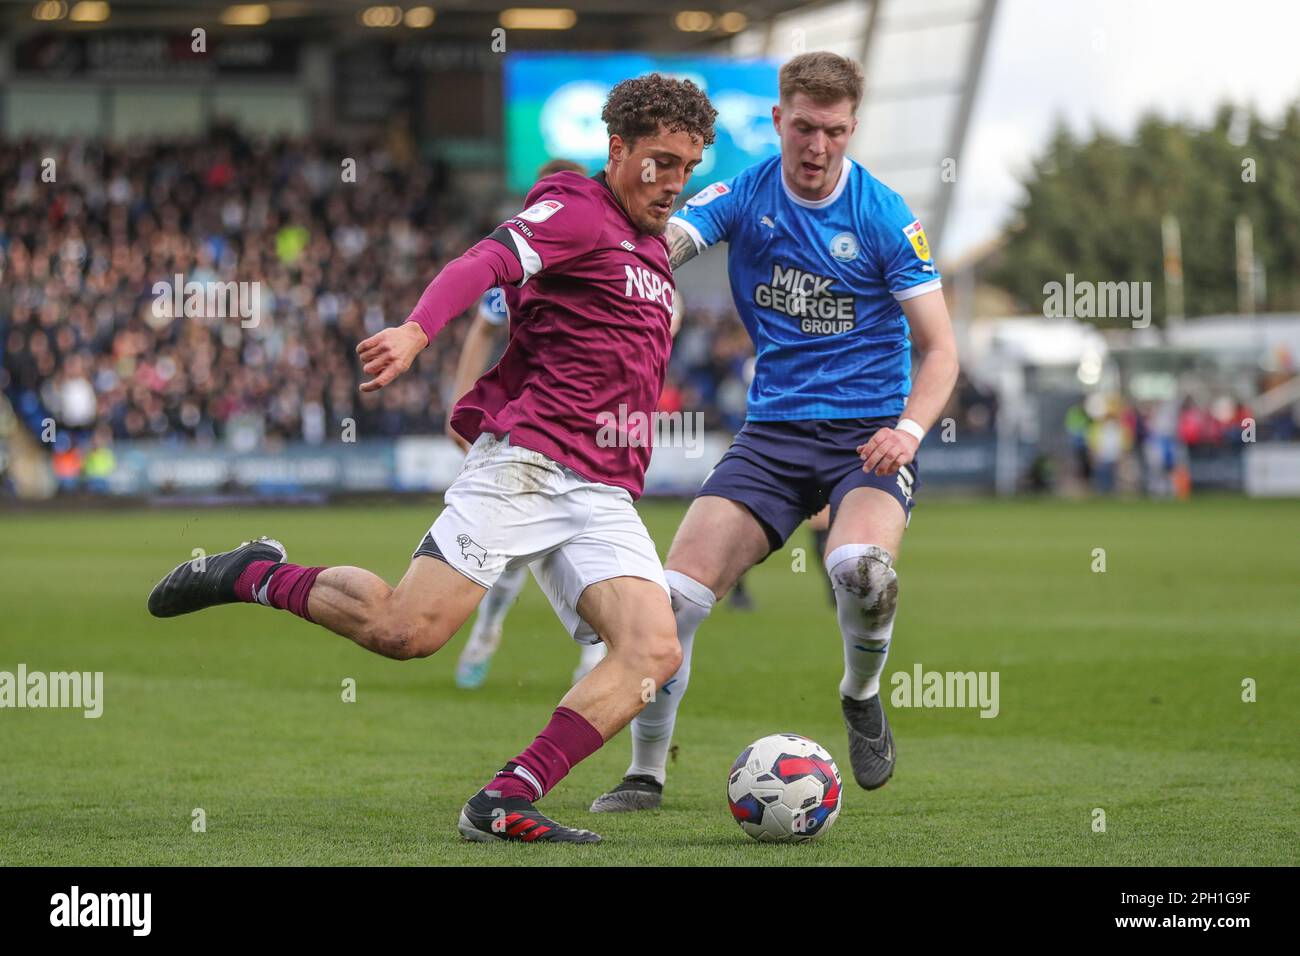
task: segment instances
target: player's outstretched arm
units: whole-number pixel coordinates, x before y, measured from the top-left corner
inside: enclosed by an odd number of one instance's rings
[[[383,330],[360,343],[357,348],[365,373],[374,377],[360,386],[363,392],[372,392],[384,387],[409,368],[415,357],[451,319],[464,312],[490,288],[508,283],[518,283],[523,277],[523,270],[518,260],[498,241],[487,238],[447,264],[425,290],[415,308],[402,326]]]
[[[856,449],[864,463],[864,471],[874,471],[879,475],[891,475],[914,458],[922,435],[932,426],[947,403],[957,381],[959,365],[955,340],[947,308],[940,289],[902,301],[901,306],[910,326],[912,338],[922,359],[898,427],[879,429],[868,442]],[[910,426],[904,423],[909,420],[916,425]]]
[[[409,322],[400,326],[386,329],[362,341],[357,347],[357,353],[363,364],[363,373],[373,377],[360,385],[361,392],[370,392],[382,388],[408,369],[420,351],[427,346],[429,339],[418,325]]]

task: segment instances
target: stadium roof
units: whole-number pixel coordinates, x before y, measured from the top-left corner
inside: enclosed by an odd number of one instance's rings
[[[863,64],[867,91],[859,115],[861,123],[849,153],[889,186],[901,193],[924,223],[933,245],[938,245],[959,173],[959,162],[997,3],[991,0],[840,0],[810,5],[778,15],[739,34],[730,44],[734,53],[785,59],[801,51],[825,49],[856,59]]]
[[[571,11],[573,21],[561,30],[512,27],[521,49],[635,49],[655,51],[696,50],[730,37],[748,25],[761,24],[791,10],[825,5],[787,0],[691,0],[671,4],[629,3],[625,0],[457,0],[402,0],[394,4],[356,0],[276,0],[263,4],[234,4],[217,0],[109,0],[107,21],[75,23],[69,15],[76,1],[0,0],[0,24],[6,32],[57,29],[191,29],[199,25],[215,29],[260,29],[316,37],[354,34],[392,37],[422,34],[451,39],[489,38],[491,29],[501,24],[505,11]],[[235,7],[264,7],[267,20],[239,26],[223,25],[222,14]],[[405,15],[416,7],[434,10],[432,22],[424,15],[408,20]],[[365,24],[367,9],[398,11],[395,17],[379,12],[371,15],[372,27]],[[37,19],[37,9],[47,7],[40,15],[51,19]]]
[[[539,11],[518,0],[442,0],[425,5],[406,0],[396,5],[377,5],[355,0],[294,0],[238,5],[246,17],[257,7],[267,19],[244,27],[222,23],[237,6],[214,0],[114,0],[96,5],[108,14],[104,22],[74,22],[71,15],[84,4],[54,0],[0,0],[0,33],[18,40],[33,33],[100,31],[190,31],[199,25],[219,34],[260,33],[318,40],[423,39],[459,44],[491,41],[493,28],[506,23],[509,50],[642,50],[654,52],[725,52],[784,60],[804,50],[828,49],[863,62],[868,86],[851,155],[905,197],[924,224],[937,249],[959,170],[958,166],[997,0],[755,0],[682,0],[671,5],[628,3],[623,0],[543,0],[562,14],[553,25],[568,24],[565,29],[531,29],[516,25],[509,11]],[[365,26],[366,20],[396,24],[388,27]],[[410,19],[416,9],[424,10],[423,18]]]

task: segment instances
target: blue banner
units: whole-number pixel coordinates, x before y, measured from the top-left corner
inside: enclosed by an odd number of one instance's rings
[[[689,79],[704,90],[718,112],[715,144],[707,149],[686,190],[689,195],[712,182],[734,176],[744,168],[779,151],[779,142],[770,117],[778,98],[778,61],[617,53],[518,53],[507,56],[504,73],[508,180],[510,190],[525,194],[534,182],[538,169],[550,159],[565,158],[583,164],[592,174],[605,166],[609,138],[600,115],[606,98],[616,82],[656,71],[682,79]]]

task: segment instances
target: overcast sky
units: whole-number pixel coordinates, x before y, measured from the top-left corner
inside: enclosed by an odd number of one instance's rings
[[[1124,136],[1132,132],[1140,115],[1151,110],[1204,124],[1224,98],[1253,103],[1268,119],[1278,118],[1285,104],[1300,97],[1300,0],[1001,0],[958,178],[958,190],[944,240],[945,256],[953,257],[995,234],[1009,215],[1020,192],[1017,175],[1044,146],[1056,116],[1063,116],[1075,131],[1086,131],[1095,122]]]

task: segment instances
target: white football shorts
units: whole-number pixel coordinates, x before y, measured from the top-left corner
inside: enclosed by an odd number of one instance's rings
[[[507,570],[527,565],[568,632],[581,644],[600,643],[597,634],[577,613],[577,603],[588,585],[624,575],[651,580],[669,592],[661,561],[626,489],[591,481],[540,452],[509,444],[509,436],[499,439],[484,432],[472,446],[462,468],[444,495],[445,506],[414,554],[440,557],[456,570],[487,589]]]

